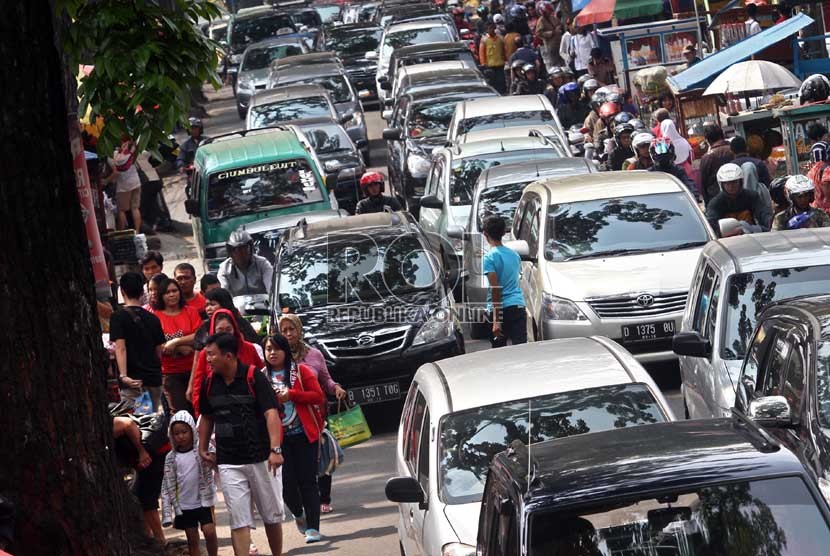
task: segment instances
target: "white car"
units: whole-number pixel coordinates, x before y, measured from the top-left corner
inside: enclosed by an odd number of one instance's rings
[[[405,556],[471,556],[475,554],[480,503],[491,458],[518,440],[525,445],[580,434],[675,420],[672,411],[650,376],[625,349],[605,337],[556,340],[482,351],[429,363],[419,368],[410,387],[401,418],[395,454],[397,476],[386,483],[386,498],[399,503],[398,529],[402,552]]]
[[[677,178],[661,172],[623,171],[598,173],[537,181],[527,186],[517,207],[512,226],[513,241],[506,243],[523,257],[520,283],[528,314],[528,337],[535,340],[600,335],[619,341],[643,363],[677,359],[671,347],[674,332],[679,330],[695,266],[702,247],[715,236],[690,192]]]
[[[452,144],[463,135],[481,131],[520,126],[536,126],[547,125],[556,129],[564,146],[570,144],[552,105],[545,95],[521,95],[506,97],[483,98],[473,99],[458,103],[448,128],[447,141]]]

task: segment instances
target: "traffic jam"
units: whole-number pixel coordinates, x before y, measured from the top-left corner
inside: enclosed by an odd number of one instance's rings
[[[361,530],[347,537],[333,533],[339,515],[385,505],[388,536],[380,553],[410,556],[819,555],[830,551],[830,177],[829,7],[822,2],[651,0],[380,0],[348,2],[228,0],[223,17],[202,26],[219,47],[229,125],[219,134],[212,114],[191,121],[189,147],[180,149],[179,161],[198,264],[190,268],[207,302],[210,335],[197,344],[207,359],[178,393],[166,373],[162,391],[172,414],[199,435],[199,456],[216,469],[233,539],[218,549],[221,554],[267,553],[265,538],[248,531],[262,520],[272,554],[282,553],[270,530],[281,506],[286,547],[298,528],[297,554],[309,543],[363,555]],[[275,495],[263,494],[252,470],[247,498],[241,497],[231,463],[250,464],[227,438],[220,376],[246,396],[243,366],[262,367],[282,421],[279,445],[264,446],[262,469],[283,474]],[[383,485],[383,494],[357,508],[337,490],[356,450],[377,450],[348,479]],[[168,280],[144,271],[153,312],[170,314]],[[257,380],[248,375],[250,393],[265,412]],[[222,313],[233,313],[234,325],[221,329]]]

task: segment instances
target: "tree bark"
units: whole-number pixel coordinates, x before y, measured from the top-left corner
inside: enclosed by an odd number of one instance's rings
[[[114,461],[111,420],[106,407],[104,353],[96,311],[91,265],[75,184],[68,141],[63,62],[54,41],[53,14],[48,0],[6,3],[0,23],[0,188],[0,322],[5,323],[0,354],[0,492],[15,502],[17,513],[15,537],[11,550],[15,555],[125,555],[133,553],[128,539],[142,529]]]

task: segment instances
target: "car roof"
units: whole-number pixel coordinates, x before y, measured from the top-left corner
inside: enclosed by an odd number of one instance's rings
[[[531,149],[549,149],[553,150],[556,148],[548,142],[539,137],[519,137],[472,142],[462,145],[457,145],[443,149],[449,151],[455,159],[463,158],[502,151],[513,151]]]
[[[299,226],[292,231],[292,240],[317,240],[332,237],[339,233],[350,233],[356,230],[374,229],[373,234],[382,233],[386,230],[393,234],[400,234],[402,229],[413,225],[414,223],[409,215],[403,212],[382,212],[349,216],[332,220],[326,220],[310,223],[305,226]]]
[[[830,264],[830,228],[813,228],[750,234],[720,239],[710,243],[703,249],[702,256],[709,256],[717,260],[727,258],[733,262],[737,273],[751,272],[785,267],[808,266]]]
[[[464,96],[471,93],[477,93],[481,94],[488,93],[492,96],[498,96],[498,92],[487,84],[466,84],[460,85],[452,82],[445,85],[412,92],[407,94],[413,102],[427,102],[433,98],[437,103],[446,98],[448,99],[459,96]]]
[[[440,61],[430,63],[418,64],[406,66],[400,70],[400,74],[401,78],[405,76],[411,76],[415,75],[428,74],[432,72],[445,72],[450,71],[454,72],[465,67],[464,62],[458,61]]]
[[[794,314],[799,317],[799,322],[809,321],[813,327],[814,330],[820,334],[823,340],[827,340],[830,335],[830,293],[825,295],[807,296],[800,297],[778,301],[765,309],[763,318],[766,318],[768,314]]]
[[[264,5],[262,6],[255,6],[238,10],[236,13],[231,15],[234,20],[245,19],[252,19],[272,14],[280,14],[289,15],[276,6],[270,6]]]
[[[343,215],[337,210],[320,210],[296,214],[278,215],[248,223],[240,227],[252,234],[257,234],[275,230],[283,230],[297,226],[303,219],[308,223],[312,223],[333,218],[339,218]]]
[[[568,176],[596,172],[597,168],[592,162],[581,157],[567,157],[569,158],[550,159],[529,161],[493,166],[485,170],[481,175],[478,182],[488,188],[517,183],[523,181],[529,182],[547,178]]]
[[[328,91],[320,85],[308,84],[290,84],[278,86],[272,89],[268,89],[256,92],[251,100],[252,104],[258,105],[281,101],[304,98],[322,96],[331,99]]]
[[[491,99],[487,98],[472,99],[464,103],[464,119],[495,114],[521,111],[536,110],[544,110],[546,107],[541,99],[541,95],[514,95],[508,99],[500,98]]]
[[[215,137],[202,143],[197,150],[195,160],[205,173],[210,173],[227,169],[250,165],[268,161],[302,157],[307,158],[308,154],[297,135],[290,129],[281,127],[267,128]]]
[[[282,68],[284,66],[295,66],[317,64],[336,63],[338,59],[336,53],[327,51],[323,52],[314,52],[284,57],[273,62],[273,66]]]
[[[245,50],[249,51],[261,49],[265,49],[271,47],[283,45],[299,45],[303,42],[300,37],[292,35],[288,37],[279,37],[271,38],[251,44]]]
[[[413,57],[427,53],[451,53],[452,51],[465,52],[470,52],[469,48],[465,42],[438,42],[410,45],[396,49],[391,56],[397,59],[409,57]]]
[[[600,172],[587,175],[571,176],[559,179],[550,178],[536,182],[528,186],[527,191],[532,189],[545,194],[544,196],[556,203],[566,203],[602,199],[666,193],[677,193],[686,191],[684,185],[676,178],[668,174],[660,172],[638,171],[617,171],[615,172]]]
[[[275,72],[276,83],[299,81],[320,77],[333,76],[337,75],[346,77],[346,73],[342,66],[338,63],[317,63],[313,64],[294,65],[283,68],[279,68]]]
[[[497,350],[485,350],[440,360],[432,364],[443,376],[452,412],[536,396],[605,386],[640,382],[650,383],[648,375],[639,365],[623,366],[621,359],[632,361],[618,354],[623,348],[606,338],[584,337],[541,341],[511,346]],[[431,366],[425,365],[418,373],[432,373]],[[506,372],[511,380],[498,380],[494,378]]]
[[[623,428],[568,437],[531,445],[527,454],[535,466],[532,481],[525,494],[527,463],[515,465],[515,478],[529,504],[550,508],[579,503],[596,503],[600,498],[635,496],[651,491],[678,490],[706,484],[721,483],[781,475],[804,475],[804,467],[789,450],[782,448],[750,423],[732,418],[678,421]],[[505,461],[504,455],[499,454],[500,461]]]
[[[401,32],[439,27],[446,28],[447,26],[446,22],[431,20],[427,20],[425,21],[415,21],[411,22],[405,21],[398,23],[393,23],[387,27],[385,34],[392,34]]]

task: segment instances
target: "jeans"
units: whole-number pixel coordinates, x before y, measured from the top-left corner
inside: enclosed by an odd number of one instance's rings
[[[491,347],[502,347],[507,344],[508,339],[514,345],[527,343],[527,319],[525,307],[517,306],[503,307],[501,313],[503,340],[499,341],[495,338],[491,338]],[[489,317],[490,322],[492,322],[492,313]]]
[[[295,516],[305,514],[308,529],[319,530],[320,520],[320,495],[317,481],[318,463],[318,442],[309,443],[305,434],[298,435],[286,435],[283,440],[282,447],[284,462],[282,468],[283,490],[283,498],[287,506]]]
[[[488,67],[485,71],[485,78],[488,83],[502,95],[507,93],[506,84],[505,73],[503,67]]]

